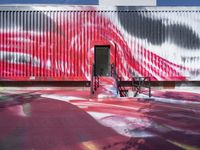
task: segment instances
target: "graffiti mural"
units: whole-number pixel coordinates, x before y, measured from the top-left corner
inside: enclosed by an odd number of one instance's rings
[[[152,99],[148,99],[148,93],[141,95],[144,98],[134,98],[130,97],[122,98],[111,97],[103,98],[90,98],[89,90],[81,88],[64,87],[49,87],[47,90],[42,87],[33,87],[21,88],[17,87],[15,88],[9,88],[1,89],[0,96],[0,149],[21,149],[19,150],[36,149],[41,150],[45,149],[54,150],[70,149],[85,150],[90,149],[105,150],[132,149],[145,150],[164,149],[169,150],[173,149],[178,150],[189,149],[200,150],[200,145],[199,141],[200,137],[200,91],[198,87],[193,88],[167,89],[158,90],[153,88],[152,95]]]
[[[92,66],[94,62],[94,45],[110,45],[110,62],[116,64],[118,74],[123,77],[123,80],[130,80],[132,75],[143,76],[150,76],[151,80],[160,81],[171,81],[200,80],[200,48],[199,11],[198,7],[185,8],[177,7],[172,8],[166,7],[112,7],[108,8],[88,6],[54,7],[31,7],[25,6],[16,8],[8,7],[1,7],[0,16],[0,76],[1,80],[77,80],[81,81],[90,80],[91,76]]]

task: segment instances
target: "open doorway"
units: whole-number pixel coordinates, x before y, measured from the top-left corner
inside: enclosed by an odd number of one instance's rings
[[[103,45],[101,46],[95,46],[95,55],[94,59],[96,60],[94,60],[95,64],[95,74],[98,76],[110,76],[110,46]]]

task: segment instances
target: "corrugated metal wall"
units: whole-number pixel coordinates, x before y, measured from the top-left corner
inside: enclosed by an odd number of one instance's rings
[[[120,31],[122,34],[129,47],[131,52],[133,52],[132,56],[134,61],[131,63],[127,61],[127,66],[136,64],[139,66],[134,66],[132,71],[136,73],[136,75],[143,76],[151,76],[153,80],[162,80],[166,81],[171,80],[199,80],[200,62],[200,31],[197,27],[200,25],[199,18],[200,20],[199,14],[200,12],[198,8],[192,10],[189,8],[182,9],[176,8],[160,8],[159,7],[157,11],[156,8],[144,9],[143,10],[137,9],[133,10],[133,7],[118,7],[118,19],[120,23],[121,27]]]
[[[200,32],[198,28],[200,16],[198,10],[173,10],[163,8],[158,10],[152,8],[148,9],[138,9],[130,7],[118,7],[107,10],[97,10],[99,7],[80,7],[75,10],[53,10],[49,11],[45,10],[30,10],[23,11],[18,10],[0,11],[0,78],[12,80],[90,80],[91,72],[91,67],[94,60],[94,45],[111,45],[111,63],[115,61],[116,56],[118,74],[126,80],[130,79],[133,73],[139,76],[151,76],[153,80],[200,80],[199,72],[200,68],[199,64],[200,58],[200,40],[199,36]]]
[[[81,66],[87,70],[83,70],[88,72],[86,65],[87,60],[86,53],[88,48],[81,45],[83,37],[78,36],[81,28],[80,23],[83,13],[75,11],[66,12],[62,11],[50,11],[46,12],[40,11],[2,11],[0,14],[0,25],[1,33],[0,31],[1,57],[0,56],[1,61],[0,65],[1,69],[0,75],[2,79],[3,78],[24,79],[22,78],[41,79],[76,79],[76,77],[80,78],[84,77]]]

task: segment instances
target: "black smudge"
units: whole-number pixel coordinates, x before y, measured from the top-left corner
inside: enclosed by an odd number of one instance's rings
[[[133,35],[139,38],[145,39],[149,42],[155,45],[160,45],[164,43],[167,40],[177,45],[177,46],[189,49],[196,49],[200,48],[200,39],[198,35],[189,27],[183,24],[177,24],[165,25],[162,19],[153,18],[152,16],[147,17],[149,12],[144,10],[142,11],[139,10],[135,7],[127,6],[129,7],[123,7],[119,6],[118,9],[118,17],[121,24],[126,31],[132,35]]]

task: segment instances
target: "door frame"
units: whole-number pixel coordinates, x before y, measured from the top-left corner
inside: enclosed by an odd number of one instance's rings
[[[96,55],[96,47],[107,47],[109,52],[108,53],[109,57],[108,55],[108,71],[109,75],[107,76],[110,76],[110,72],[109,74],[111,67],[110,69],[111,59],[111,46],[106,44],[104,45],[94,45],[94,61],[95,67],[94,65],[95,69],[95,76],[97,74],[96,71],[97,70],[96,67],[96,58],[97,60]],[[104,76],[106,76],[105,74]]]

